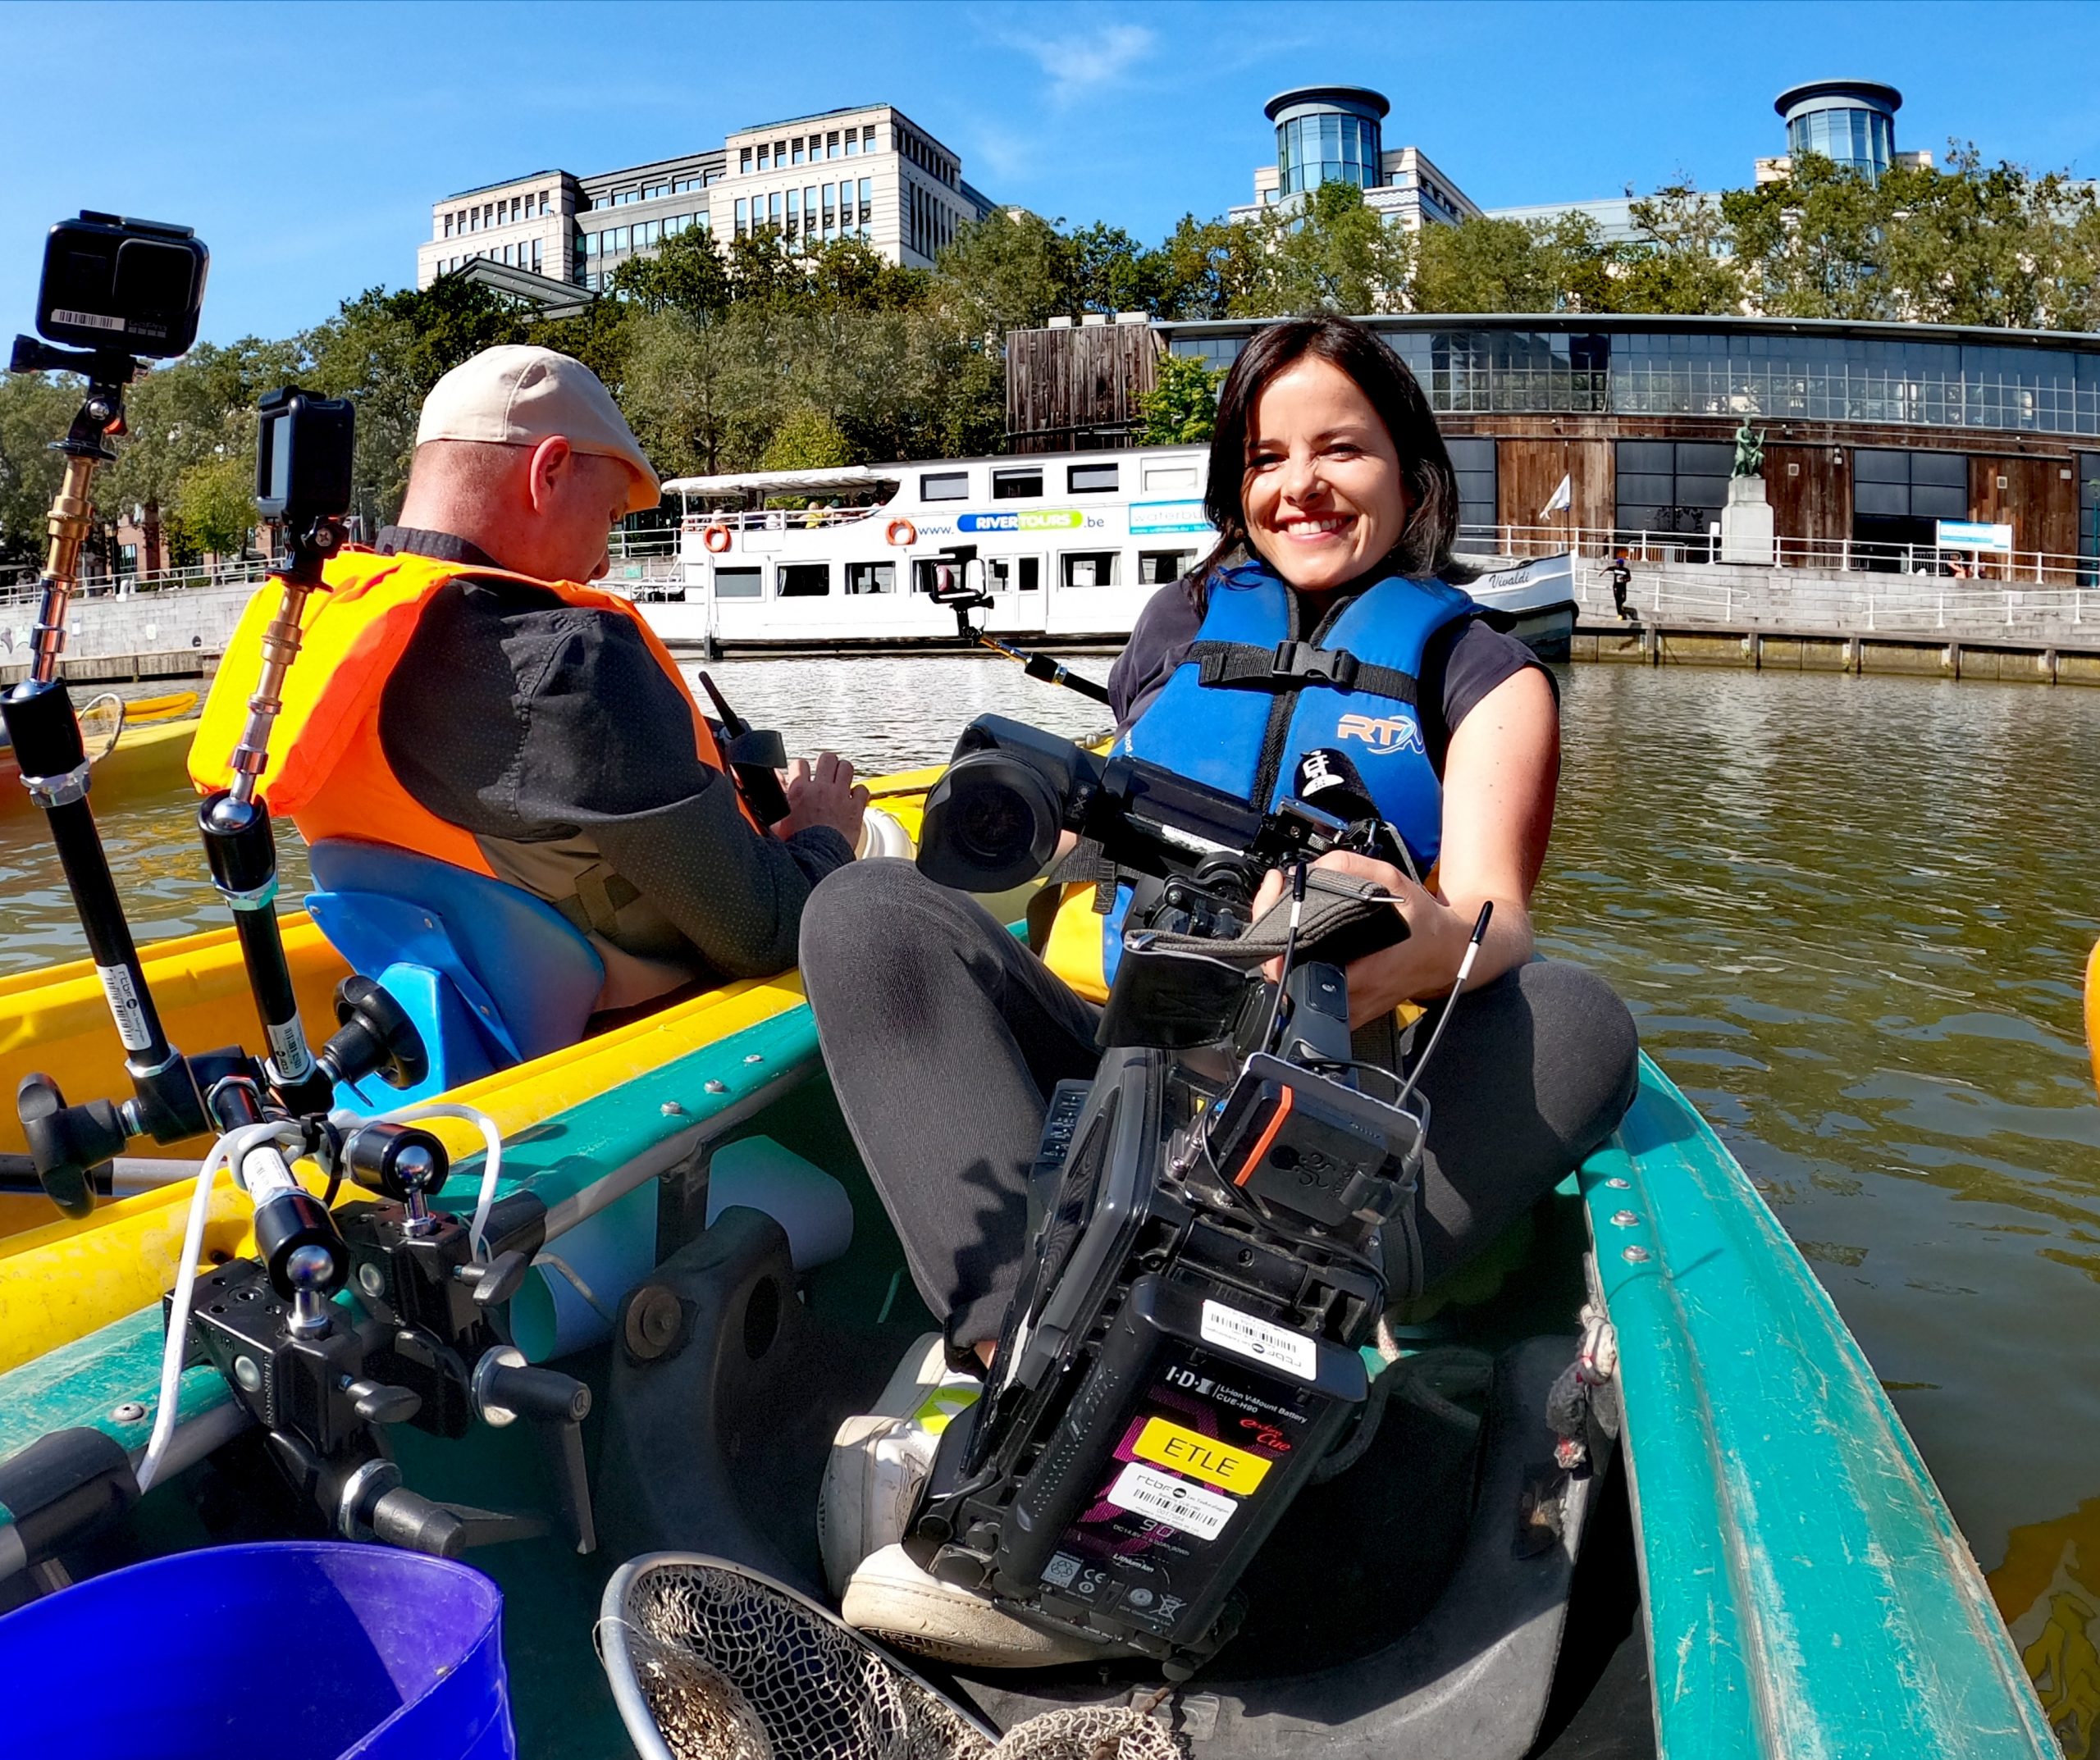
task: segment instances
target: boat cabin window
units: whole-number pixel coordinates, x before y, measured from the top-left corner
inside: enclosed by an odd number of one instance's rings
[[[718,568],[714,571],[714,592],[718,599],[756,599],[761,596],[762,569],[756,567]]]
[[[993,475],[993,499],[1039,498],[1043,493],[1043,474],[1041,469],[994,469]]]
[[[1143,472],[1143,488],[1148,491],[1155,491],[1181,490],[1192,490],[1197,487],[1197,467],[1193,464],[1171,466],[1146,466]]]
[[[1074,588],[1117,586],[1120,552],[1107,551],[1066,553],[1062,559],[1063,568],[1062,585]]]
[[[797,563],[777,565],[776,587],[777,597],[828,596],[830,590],[830,568],[826,563]]]
[[[849,596],[862,595],[894,593],[897,590],[897,567],[893,561],[848,563],[846,566],[845,592]]]
[[[1077,464],[1068,467],[1068,493],[1114,493],[1119,488],[1119,467],[1113,463]]]
[[[913,588],[915,592],[931,594],[937,590],[953,591],[965,586],[966,566],[949,558],[915,559],[912,564]]]
[[[968,472],[964,472],[922,474],[920,479],[920,499],[925,502],[967,499],[969,495]]]
[[[1182,578],[1193,567],[1196,554],[1194,549],[1171,549],[1139,552],[1138,582],[1142,585],[1166,585]]]
[[[1040,590],[1040,558],[1032,557],[990,559],[987,563],[988,585],[993,592],[1019,591],[1030,592]]]

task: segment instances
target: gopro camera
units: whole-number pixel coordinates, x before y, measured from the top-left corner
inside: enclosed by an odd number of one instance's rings
[[[270,392],[260,400],[255,499],[261,517],[297,532],[320,520],[340,518],[352,497],[354,410],[349,401],[319,398],[293,386]]]
[[[79,217],[53,225],[48,238],[38,304],[37,329],[48,340],[101,353],[168,359],[186,353],[195,340],[208,267],[208,250],[186,227],[84,210]]]

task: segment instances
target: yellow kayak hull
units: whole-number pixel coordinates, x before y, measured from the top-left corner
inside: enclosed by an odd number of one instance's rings
[[[98,806],[148,794],[162,794],[186,786],[188,754],[199,723],[197,718],[135,723],[137,718],[127,710],[126,724],[112,750],[93,764],[89,798]],[[0,750],[0,818],[27,817],[35,810],[21,786],[12,750]]]
[[[84,1220],[57,1219],[42,1195],[0,1197],[0,1373],[156,1302],[172,1284],[194,1182],[185,1182],[102,1205]],[[448,1095],[483,1110],[510,1141],[556,1114],[650,1074],[675,1060],[801,1005],[798,973],[733,983],[537,1060],[486,1078]],[[31,1069],[52,1076],[70,1099],[128,1096],[131,1087],[94,967],[85,960],[0,978],[0,1092],[9,1095]],[[231,928],[175,938],[143,950],[145,973],[173,1043],[187,1051],[256,1042],[259,1032],[237,943]],[[283,918],[285,948],[304,1019],[317,1042],[332,1019],[332,989],[349,969],[302,912]],[[239,1255],[249,1250],[247,1200],[226,1184],[213,1202],[207,1253]],[[934,768],[882,779],[883,805],[916,839],[924,791],[939,773]],[[433,1126],[456,1156],[478,1153],[481,1138],[472,1127],[445,1121]],[[201,1157],[209,1142],[201,1138],[176,1146],[137,1145],[139,1154]],[[25,1147],[11,1106],[0,1106],[0,1146],[19,1151]]]

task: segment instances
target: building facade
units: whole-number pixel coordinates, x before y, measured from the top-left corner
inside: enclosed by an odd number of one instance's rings
[[[478,261],[546,279],[550,303],[575,289],[598,292],[619,265],[693,226],[723,239],[769,230],[799,246],[859,238],[892,262],[924,268],[962,226],[988,215],[991,202],[963,180],[960,157],[892,106],[875,104],[752,126],[730,133],[721,146],[619,170],[581,176],[555,169],[460,193],[432,205],[431,233],[417,253],[419,288]],[[504,284],[521,294],[532,291],[515,276]]]
[[[1230,211],[1230,218],[1246,221],[1329,180],[1346,180],[1363,189],[1365,203],[1391,222],[1416,231],[1427,224],[1454,224],[1473,217],[1550,224],[1570,214],[1587,217],[1606,244],[1638,237],[1632,195],[1482,209],[1416,146],[1387,147],[1385,126],[1391,108],[1385,96],[1364,86],[1322,85],[1291,89],[1270,100],[1265,112],[1276,128],[1276,163],[1255,169],[1253,202]],[[1876,81],[1827,80],[1797,85],[1780,94],[1774,105],[1786,125],[1787,153],[1754,162],[1754,180],[1763,184],[1787,176],[1794,153],[1817,153],[1875,178],[1896,164],[1932,165],[1932,154],[1897,151],[1894,117],[1902,102],[1900,91]]]
[[[1467,549],[1558,549],[1575,531],[1707,559],[1728,489],[1737,430],[1746,422],[1764,437],[1764,473],[1782,545],[1842,549],[1854,566],[1910,567],[1935,546],[1940,520],[2008,525],[2020,576],[2100,585],[2100,335],[1891,324],[1734,317],[1407,315],[1364,318],[1409,367],[1430,398],[1458,470]],[[1264,320],[1157,322],[1152,331],[1165,350],[1228,367]],[[1125,442],[1107,405],[1093,413],[1068,388],[1055,417],[1061,430],[1105,446]],[[1044,376],[1060,373],[1059,330],[1009,339],[1009,358]],[[1573,499],[1565,513],[1545,512],[1564,476]],[[1039,407],[1009,385],[1010,412]],[[1015,433],[1013,449],[1039,449],[1028,433]]]

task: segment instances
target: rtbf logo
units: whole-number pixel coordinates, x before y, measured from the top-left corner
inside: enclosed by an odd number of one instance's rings
[[[1426,752],[1419,726],[1413,718],[1404,714],[1381,718],[1359,714],[1341,716],[1337,728],[1338,739],[1361,741],[1372,753],[1383,755],[1402,751]]]

